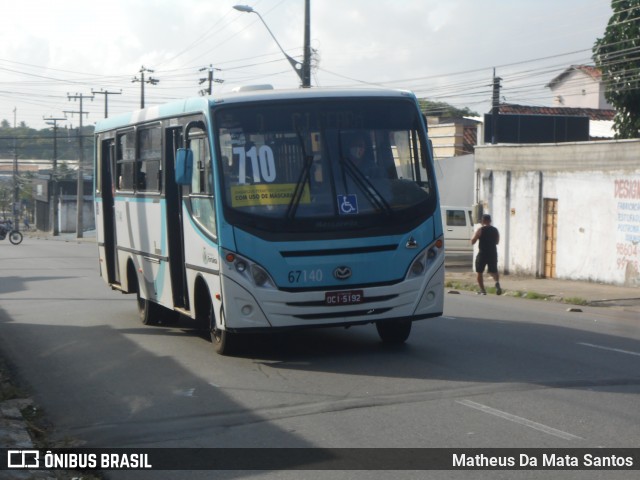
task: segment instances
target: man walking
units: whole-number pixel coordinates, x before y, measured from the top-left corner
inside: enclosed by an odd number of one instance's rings
[[[497,295],[502,295],[502,290],[499,281],[499,275],[497,267],[497,246],[499,243],[499,231],[491,225],[491,215],[485,214],[482,217],[482,226],[475,233],[471,240],[472,245],[479,241],[479,251],[475,261],[475,270],[477,274],[477,281],[480,288],[479,295],[486,295],[483,276],[486,267],[490,275],[494,278]]]

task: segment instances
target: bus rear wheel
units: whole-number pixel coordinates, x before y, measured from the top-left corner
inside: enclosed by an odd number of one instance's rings
[[[400,321],[381,321],[376,323],[377,330],[380,337],[383,342],[389,344],[402,344],[407,340],[410,334],[412,326],[412,322],[408,320],[402,320]]]
[[[144,325],[156,325],[159,320],[159,309],[158,305],[146,299],[142,298],[138,289],[136,293],[137,297],[138,314],[141,321]]]

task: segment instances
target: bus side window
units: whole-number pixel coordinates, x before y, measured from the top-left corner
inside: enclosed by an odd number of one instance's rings
[[[159,124],[150,128],[143,128],[138,131],[138,137],[139,153],[136,165],[136,191],[160,192],[161,183],[162,135],[162,131]]]
[[[117,146],[116,177],[118,178],[118,190],[129,191],[134,191],[135,165],[135,132],[132,130],[118,135]]]
[[[189,196],[193,216],[203,228],[213,236],[217,235],[213,193],[213,180],[212,163],[209,151],[208,141],[206,137],[191,138],[190,147],[193,152],[193,159],[194,163],[191,186],[191,192]]]

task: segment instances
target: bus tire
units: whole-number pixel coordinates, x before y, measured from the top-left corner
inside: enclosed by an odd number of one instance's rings
[[[169,325],[174,325],[180,322],[180,314],[172,309],[161,306],[157,306],[159,307],[159,318],[161,318],[162,323]]]
[[[384,343],[391,344],[402,344],[407,340],[410,334],[412,326],[412,322],[408,320],[401,320],[399,321],[384,321],[376,322],[376,328],[381,339]]]
[[[154,325],[158,324],[159,318],[159,310],[158,305],[154,303],[147,299],[142,298],[139,291],[139,287],[136,293],[139,318],[144,325]]]
[[[234,352],[237,341],[236,335],[228,331],[218,328],[215,318],[215,313],[212,305],[210,308],[209,318],[210,322],[210,335],[212,344],[216,353],[222,355],[230,355]],[[220,319],[223,320],[224,317]]]

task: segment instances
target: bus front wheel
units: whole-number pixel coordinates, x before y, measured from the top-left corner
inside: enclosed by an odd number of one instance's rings
[[[407,320],[402,320],[400,321],[381,321],[376,323],[376,327],[379,335],[383,342],[389,344],[402,344],[407,340],[410,334],[412,326],[412,322]]]
[[[235,344],[237,343],[236,335],[226,330],[219,328],[216,322],[213,306],[210,306],[209,320],[211,339],[215,352],[221,355],[228,355],[232,354],[235,348]],[[224,320],[224,313],[221,311],[221,321]]]

